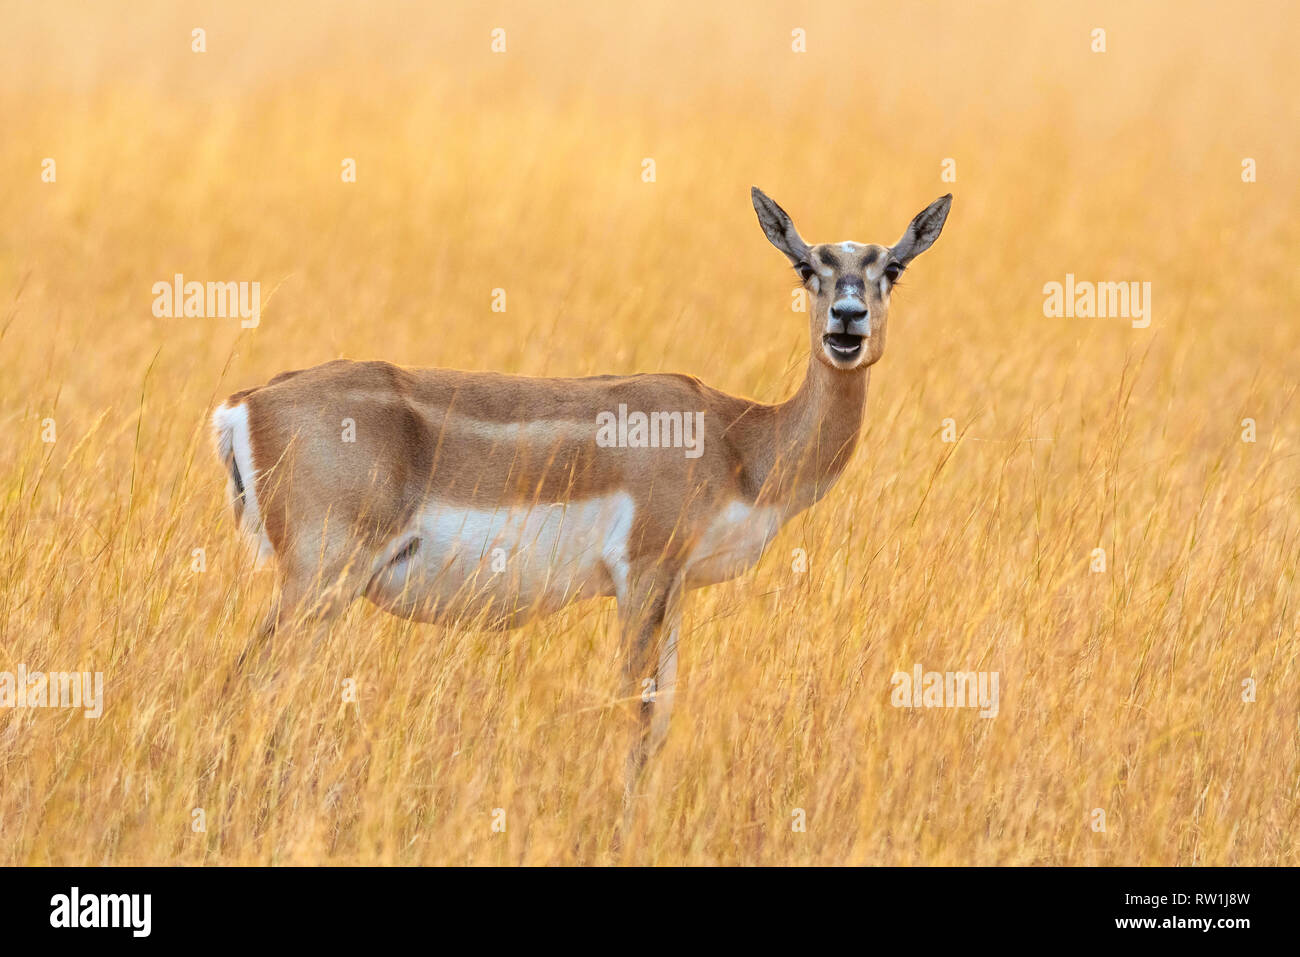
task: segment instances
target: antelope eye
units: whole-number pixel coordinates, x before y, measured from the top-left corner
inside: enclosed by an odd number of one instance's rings
[[[898,263],[890,263],[884,270],[885,277],[892,283],[896,281],[904,268]]]
[[[808,263],[804,262],[800,262],[794,267],[802,281],[806,282],[814,275],[814,271]]]

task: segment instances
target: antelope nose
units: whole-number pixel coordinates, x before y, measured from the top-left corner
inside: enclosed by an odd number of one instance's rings
[[[868,313],[866,306],[862,303],[857,301],[845,301],[841,300],[833,305],[831,312],[831,317],[847,326],[854,321],[860,321],[866,318]]]

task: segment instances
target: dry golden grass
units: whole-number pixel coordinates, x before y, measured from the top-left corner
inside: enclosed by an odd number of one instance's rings
[[[19,4],[0,8],[0,383],[0,669],[103,670],[105,714],[0,710],[0,863],[446,863],[1297,864],[1300,829],[1296,568],[1300,545],[1299,131],[1294,106],[1300,15],[1283,5],[902,3],[851,13],[840,4],[496,5],[169,4]],[[283,370],[342,356],[553,375],[672,370],[772,402],[791,393],[805,367],[806,319],[789,311],[789,270],[758,229],[747,194],[754,182],[787,207],[807,239],[893,242],[912,214],[949,188],[957,195],[945,232],[895,297],[889,349],[873,376],[865,436],[847,475],[819,506],[790,523],[755,571],[688,601],[675,724],[623,846],[615,847],[626,740],[612,603],[589,603],[516,633],[487,635],[408,624],[359,603],[320,646],[278,644],[279,684],[225,679],[271,597],[234,530],[205,424],[213,401]],[[1153,324],[1043,318],[1042,285],[1065,276],[1153,282]],[[263,322],[153,318],[151,284],[173,275],[262,282]],[[892,708],[890,676],[919,662],[936,670],[997,670],[1002,713]],[[507,28],[507,54],[488,52],[494,26]],[[508,314],[488,311],[494,287],[508,290]],[[341,703],[340,682],[356,678],[360,704]],[[342,158],[357,158],[358,183],[340,183]],[[206,27],[208,53],[190,52],[192,27]],[[1108,53],[1089,51],[1094,26],[1107,28]],[[808,30],[808,53],[790,52],[792,28]],[[1241,182],[1242,157],[1258,160],[1259,182]],[[791,571],[792,549],[808,550],[810,573]],[[957,159],[957,182],[939,181],[942,158]],[[40,182],[42,158],[57,160],[57,183]],[[657,183],[641,182],[642,158],[657,160]],[[1107,549],[1107,572],[1088,570],[1095,547]],[[792,809],[806,809],[807,833],[791,831]],[[940,441],[948,417],[962,440]]]

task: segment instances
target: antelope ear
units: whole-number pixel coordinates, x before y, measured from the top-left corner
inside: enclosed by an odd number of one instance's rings
[[[756,186],[751,188],[751,198],[761,226],[768,239],[795,264],[805,261],[810,248],[799,235],[789,215]]]
[[[945,223],[952,202],[952,194],[947,194],[929,205],[913,219],[902,237],[892,248],[893,255],[905,267],[910,261],[930,247],[938,237]]]

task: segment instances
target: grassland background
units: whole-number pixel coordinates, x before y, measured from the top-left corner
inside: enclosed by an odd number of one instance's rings
[[[1300,826],[1296,567],[1299,550],[1300,138],[1296,99],[1300,12],[1282,3],[529,4],[3,3],[0,12],[0,669],[103,670],[104,716],[29,710],[0,712],[0,863],[593,863],[1296,864]],[[284,370],[343,356],[548,375],[674,370],[771,402],[789,395],[805,368],[806,317],[790,313],[789,269],[758,230],[747,194],[754,183],[785,205],[807,239],[888,242],[937,194],[956,193],[946,231],[895,296],[888,351],[873,373],[864,440],[840,485],[786,528],[756,571],[688,602],[675,724],[624,842],[616,847],[626,738],[612,603],[589,603],[507,636],[413,626],[359,604],[320,647],[278,645],[278,683],[224,681],[269,600],[272,586],[235,535],[204,422],[215,400]],[[891,708],[889,677],[912,666],[1000,671],[1001,714]],[[1153,283],[1153,324],[1043,318],[1042,285],[1065,276]],[[263,322],[153,318],[151,285],[179,271],[188,278],[261,281]],[[492,28],[507,29],[507,54],[489,52]],[[190,52],[191,28],[207,29],[207,53]],[[1258,183],[1241,182],[1241,158],[1257,159]],[[508,290],[507,314],[488,310],[495,287]],[[357,159],[358,182],[340,182],[342,158]],[[1107,53],[1090,52],[1092,28],[1107,29]],[[57,183],[40,182],[42,158],[57,160]],[[939,441],[945,417],[958,424],[960,443]],[[346,677],[358,681],[359,704],[340,701]],[[1088,570],[1095,547],[1107,549],[1107,572]],[[791,52],[793,28],[806,29],[808,53]],[[810,572],[792,572],[794,548],[808,551]],[[656,159],[657,182],[641,182],[642,158]],[[791,831],[792,809],[806,809],[807,833]],[[956,183],[938,178],[945,157],[957,161]]]

